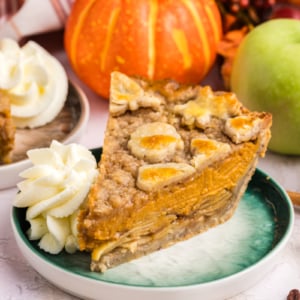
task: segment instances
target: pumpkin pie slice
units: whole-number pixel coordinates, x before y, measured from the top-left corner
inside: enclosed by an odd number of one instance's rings
[[[0,93],[0,165],[2,164],[6,164],[11,162],[11,154],[14,146],[15,136],[15,127],[12,118],[11,113],[10,102],[9,98],[5,95]]]
[[[102,157],[99,166],[100,175],[91,189],[86,204],[80,211],[78,227],[80,249],[91,251],[91,270],[100,272],[189,238],[227,221],[234,213],[240,200],[255,169],[258,158],[264,156],[270,138],[271,114],[262,112],[252,112],[245,108],[236,98],[234,94],[226,92],[213,92],[209,86],[184,86],[172,81],[151,82],[138,78],[133,78],[114,71],[111,76],[110,113],[106,130]]]

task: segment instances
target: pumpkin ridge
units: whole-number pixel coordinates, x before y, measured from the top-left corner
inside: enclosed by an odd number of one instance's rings
[[[221,38],[221,31],[217,28],[219,27],[215,18],[215,14],[213,12],[211,5],[206,5],[204,8],[207,15],[210,21],[209,24],[211,24],[216,44],[218,43],[218,42]]]
[[[173,29],[172,34],[173,39],[175,42],[177,48],[181,54],[183,59],[183,65],[184,69],[188,69],[191,67],[192,63],[192,59],[191,54],[189,50],[187,39],[185,34],[182,30],[178,29]]]
[[[74,28],[74,30],[70,43],[70,59],[72,63],[74,70],[78,70],[78,66],[76,56],[77,58],[77,42],[85,20],[86,19],[91,8],[95,3],[98,0],[90,0],[90,1],[86,6],[81,13],[78,18],[78,22],[76,24]]]
[[[209,65],[210,60],[211,62],[211,57],[209,49],[209,44],[207,36],[204,29],[204,24],[197,13],[197,10],[195,6],[192,2],[188,0],[184,0],[182,1],[190,13],[195,24],[200,38],[202,42],[202,46],[204,58],[204,63],[203,74],[206,74],[210,66]]]
[[[104,45],[103,49],[100,54],[100,65],[101,71],[103,71],[104,73],[105,67],[106,58],[108,54],[109,46],[110,46],[113,34],[117,21],[118,16],[119,16],[121,9],[121,7],[116,7],[111,13],[111,17],[110,15],[107,33],[105,38]]]
[[[148,24],[149,31],[148,29],[149,48],[149,52],[148,75],[150,79],[153,79],[155,63],[155,54],[156,50],[155,45],[155,37],[157,13],[158,7],[157,0],[153,1],[150,1],[150,10]]]

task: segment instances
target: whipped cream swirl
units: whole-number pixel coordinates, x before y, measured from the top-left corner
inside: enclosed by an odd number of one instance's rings
[[[31,161],[33,166],[22,172],[20,176],[25,179],[18,184],[19,191],[14,200],[14,207],[27,207],[26,219],[30,224],[30,228],[28,232],[29,239],[34,240],[40,240],[39,245],[43,250],[53,254],[57,254],[65,248],[66,252],[73,253],[78,249],[77,240],[77,215],[80,207],[84,201],[98,173],[96,160],[89,150],[77,144],[64,145],[54,140],[48,148],[33,149],[28,151],[28,156]]]
[[[65,70],[58,60],[39,45],[33,41],[29,41],[22,48],[12,39],[5,38],[0,41],[0,90],[8,95],[11,101],[11,111],[16,127],[21,128],[33,128],[45,125],[53,120],[61,111],[66,100],[68,89],[68,79]]]

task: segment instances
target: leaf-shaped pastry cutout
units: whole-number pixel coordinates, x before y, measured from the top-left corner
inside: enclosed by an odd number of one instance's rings
[[[165,186],[175,183],[179,182],[183,180],[191,175],[195,172],[195,169],[191,166],[187,164],[183,163],[164,163],[160,164],[145,165],[139,168],[137,182],[137,186],[141,189],[148,192],[153,191]]]

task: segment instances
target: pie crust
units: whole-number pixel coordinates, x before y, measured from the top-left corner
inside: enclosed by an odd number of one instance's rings
[[[15,135],[15,127],[11,116],[10,105],[10,101],[8,97],[2,94],[0,94],[0,165],[2,164],[6,164],[11,162],[11,153],[13,149],[14,145]]]

